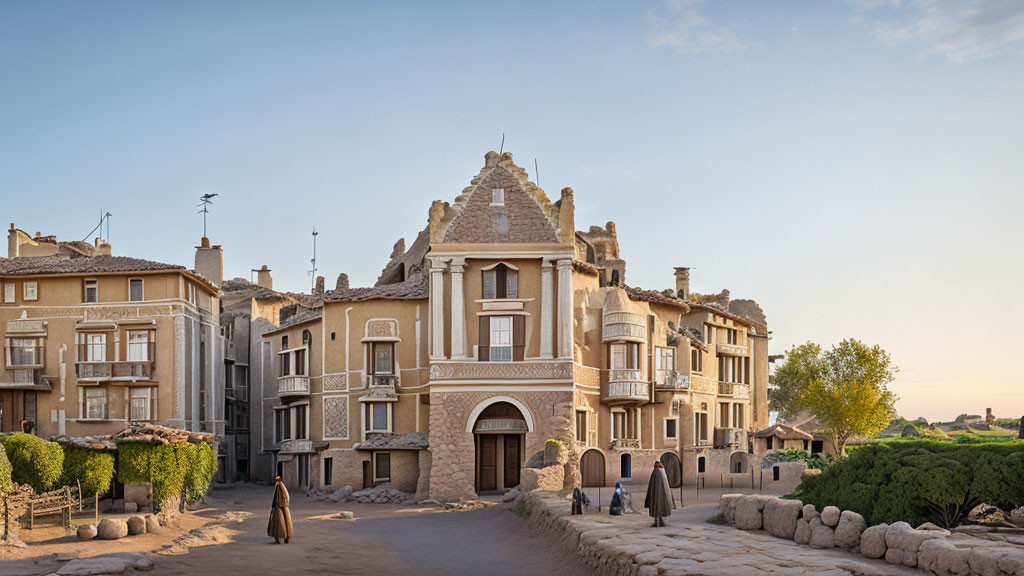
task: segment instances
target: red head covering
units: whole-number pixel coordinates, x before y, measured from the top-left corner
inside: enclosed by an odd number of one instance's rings
[[[655,463],[656,468],[664,468],[663,464],[659,461]]]

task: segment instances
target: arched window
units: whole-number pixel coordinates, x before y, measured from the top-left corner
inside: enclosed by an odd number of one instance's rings
[[[697,460],[698,473],[704,473],[706,470],[706,459],[704,456],[700,456]]]
[[[281,339],[281,350],[287,350],[288,348],[288,339],[287,335],[283,335]]]
[[[311,334],[309,330],[303,330],[302,335],[302,344],[303,346],[307,346],[311,344]]]
[[[780,479],[780,466],[776,465],[774,466],[773,467],[773,481],[779,481]]]
[[[491,268],[483,270],[482,275],[482,298],[489,299],[518,298],[518,275],[517,270],[500,263]]]
[[[621,455],[620,462],[620,474],[621,478],[627,479],[631,478],[631,455],[627,453]]]

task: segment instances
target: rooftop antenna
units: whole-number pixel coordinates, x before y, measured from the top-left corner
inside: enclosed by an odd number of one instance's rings
[[[196,206],[202,208],[197,213],[202,213],[204,225],[203,230],[203,237],[207,238],[207,215],[209,212],[209,207],[212,203],[212,198],[218,195],[216,194],[205,194],[200,197],[201,204]]]
[[[536,183],[539,187],[539,169],[537,160],[535,157],[535,175]]]
[[[310,272],[312,278],[311,287],[311,292],[315,290],[316,282],[316,275],[317,271],[316,264],[316,249],[318,233],[314,225],[312,233],[313,241],[313,257],[311,261],[312,266],[312,270]]]
[[[504,133],[502,133],[501,146],[500,144],[499,152],[499,156],[502,154],[503,150],[503,146],[505,137]]]
[[[108,232],[109,235],[109,216],[111,216],[110,212],[105,213],[101,208],[99,223],[83,238],[82,242],[90,241],[91,235],[98,230],[102,236],[102,229],[105,219],[107,220]]]
[[[106,241],[109,245],[110,241],[110,234],[109,230],[110,224],[110,217],[113,215],[107,211],[104,215],[105,220],[106,218],[107,232],[105,238]]]

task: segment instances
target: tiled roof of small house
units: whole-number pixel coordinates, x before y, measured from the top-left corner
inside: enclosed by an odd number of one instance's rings
[[[129,257],[101,255],[71,258],[62,256],[22,257],[16,258],[0,258],[0,274],[16,276],[59,274],[75,274],[162,271],[185,271],[185,267]]]
[[[807,440],[809,441],[814,439],[813,435],[795,426],[780,423],[774,425],[756,432],[753,436],[761,438],[774,436],[783,440]]]
[[[592,265],[586,262],[576,259],[574,259],[572,263],[575,271],[595,276],[598,276],[599,274],[598,270]]]
[[[260,286],[242,278],[236,278],[225,281],[221,286],[224,293],[224,300],[228,301],[241,299],[254,298],[257,300],[287,300],[288,298],[284,295],[271,289]]]
[[[325,296],[326,302],[344,302],[372,300],[377,299],[398,300],[422,299],[427,297],[428,291],[426,275],[421,273],[414,276],[403,282],[392,284],[386,284],[372,287],[356,288],[329,291]]]
[[[625,285],[621,286],[631,300],[669,305],[679,307],[687,311],[689,310],[689,306],[687,302],[677,297],[665,293],[652,290],[646,290]]]
[[[322,308],[308,309],[300,307],[297,312],[279,325],[276,329],[267,332],[263,335],[273,334],[303,323],[319,319],[323,316],[323,312]]]

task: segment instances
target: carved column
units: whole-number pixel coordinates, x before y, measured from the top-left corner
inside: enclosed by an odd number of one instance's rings
[[[463,258],[452,259],[450,266],[451,278],[451,354],[453,359],[466,357],[465,352],[465,334],[466,330],[464,308],[463,277],[466,265]]]
[[[431,313],[430,322],[431,326],[430,353],[430,359],[444,359],[444,342],[443,299],[443,273],[446,265],[440,260],[433,260],[430,267],[430,305]]]
[[[558,281],[558,353],[560,358],[573,358],[572,315],[572,283],[571,278],[572,264],[570,258],[557,261]]]
[[[540,357],[545,358],[552,358],[554,354],[554,347],[552,319],[553,309],[553,266],[551,260],[544,260],[541,269],[541,303],[540,326]]]

